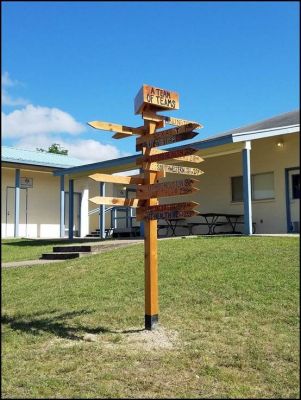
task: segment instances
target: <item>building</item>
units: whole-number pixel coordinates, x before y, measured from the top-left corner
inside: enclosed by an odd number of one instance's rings
[[[68,167],[72,167],[81,164],[81,161],[67,156],[42,152],[18,149],[2,146],[1,193],[1,225],[2,237],[30,237],[35,238],[60,237],[60,215],[59,211],[60,203],[60,179],[52,173]],[[68,226],[68,220],[66,219],[66,226]],[[64,195],[68,197],[68,191]],[[65,214],[68,219],[68,211]],[[74,201],[81,201],[79,198]]]
[[[197,154],[204,159],[204,163],[196,165],[205,172],[199,177],[201,190],[189,196],[185,196],[185,200],[172,198],[172,202],[193,200],[201,204],[197,210],[203,212],[221,212],[237,214],[244,214],[244,234],[252,234],[252,225],[256,223],[256,233],[282,233],[299,232],[300,217],[299,213],[300,193],[300,163],[299,150],[300,134],[299,111],[293,111],[186,145],[178,146],[180,148],[193,146],[198,149]],[[54,185],[51,190],[52,204],[44,213],[49,190],[41,182],[40,191],[41,200],[35,202],[40,228],[27,226],[27,231],[34,237],[45,237],[46,233],[54,237],[64,237],[68,233],[69,239],[76,235],[83,237],[89,232],[100,228],[100,235],[104,235],[104,230],[113,226],[126,226],[127,223],[139,225],[135,220],[133,209],[119,209],[115,207],[96,207],[87,199],[99,194],[117,197],[135,197],[134,188],[130,186],[96,183],[87,177],[96,172],[112,174],[136,169],[136,155],[85,165],[67,165],[56,168],[52,166]],[[2,212],[2,236],[12,236],[13,229],[16,236],[24,236],[21,218],[22,213],[20,209],[19,230],[13,225],[8,225],[7,211]],[[23,166],[11,160],[10,179],[5,178],[1,191],[7,193],[7,186],[16,187],[18,169],[22,171]],[[23,203],[17,189],[13,207],[18,210],[18,202]],[[2,157],[4,171],[8,172],[7,159]],[[195,233],[206,233],[205,227],[200,226]],[[13,201],[13,188],[9,200],[5,200],[6,204]],[[176,176],[170,173],[166,179],[175,180]],[[171,202],[170,197],[161,202]],[[52,227],[49,220],[55,222]],[[73,229],[69,229],[69,221]],[[69,192],[74,194],[69,198]],[[19,218],[15,218],[16,224]]]

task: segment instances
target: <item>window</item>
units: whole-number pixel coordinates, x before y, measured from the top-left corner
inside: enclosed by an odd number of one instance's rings
[[[251,176],[252,200],[257,200],[272,199],[275,197],[274,190],[274,175],[272,171],[268,173],[256,174]],[[232,202],[243,202],[243,176],[237,177],[231,177]]]
[[[300,174],[296,174],[292,175],[292,198],[295,199],[300,199]]]
[[[272,173],[264,173],[262,174],[252,175],[252,200],[273,199],[274,197],[274,174]]]
[[[232,202],[236,202],[243,201],[243,177],[241,176],[237,177],[233,177],[231,178],[232,196]]]

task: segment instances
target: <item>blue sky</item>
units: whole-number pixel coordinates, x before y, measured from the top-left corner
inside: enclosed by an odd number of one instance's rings
[[[87,162],[98,161],[135,153],[135,139],[113,140],[109,132],[95,130],[86,125],[86,121],[101,120],[135,126],[141,125],[142,119],[133,112],[134,97],[144,83],[175,91],[180,94],[180,110],[163,113],[170,116],[197,121],[204,125],[196,140],[285,112],[299,108],[299,2],[94,2],[2,2],[2,144],[25,148],[47,147],[55,142],[69,149],[69,154]]]

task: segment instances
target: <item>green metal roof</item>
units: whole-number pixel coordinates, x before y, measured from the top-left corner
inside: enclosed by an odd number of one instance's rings
[[[20,149],[6,146],[1,146],[1,161],[4,162],[23,164],[27,164],[47,167],[60,168],[65,168],[77,166],[84,164],[84,162],[78,159],[64,155],[56,154],[52,153],[42,152],[31,150]]]

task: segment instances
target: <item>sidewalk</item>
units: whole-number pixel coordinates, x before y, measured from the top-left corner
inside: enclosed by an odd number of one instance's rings
[[[113,250],[118,248],[127,247],[127,246],[139,243],[143,243],[143,239],[139,238],[140,239],[123,239],[111,241],[105,241],[94,243],[96,242],[86,242],[83,244],[92,246],[98,249],[86,254],[85,257]],[[32,260],[18,261],[1,263],[1,268],[22,267],[26,267],[30,266],[47,264],[51,263],[64,262],[68,260],[53,260],[37,259]],[[66,246],[72,246],[72,244],[67,244]]]

